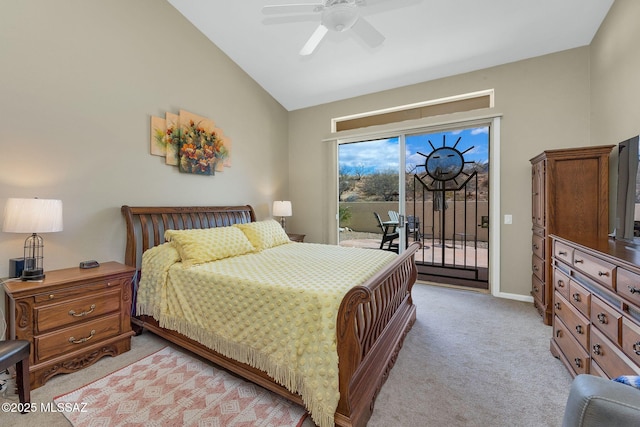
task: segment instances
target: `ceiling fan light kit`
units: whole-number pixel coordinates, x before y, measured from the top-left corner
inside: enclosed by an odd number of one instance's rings
[[[363,18],[359,14],[358,8],[366,6],[366,2],[359,0],[326,0],[325,2],[316,4],[295,4],[269,5],[263,7],[263,13],[267,14],[280,13],[321,13],[320,18],[320,23],[300,51],[300,55],[306,56],[312,54],[326,35],[329,30],[337,32],[343,32],[351,30],[369,46],[374,48],[382,44],[384,40],[384,36]]]
[[[342,3],[323,9],[321,21],[324,26],[331,30],[339,32],[345,31],[351,28],[358,19],[358,13],[356,9],[356,5],[352,3]]]

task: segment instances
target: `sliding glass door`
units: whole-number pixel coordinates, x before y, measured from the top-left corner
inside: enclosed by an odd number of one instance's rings
[[[401,137],[397,137],[360,141],[340,144],[338,148],[338,170],[339,241],[341,245],[373,248],[401,252],[406,245],[404,229],[405,223],[404,204],[400,203],[404,196],[404,180],[401,171]]]
[[[414,241],[421,241],[421,248],[416,257],[421,279],[488,289],[489,228],[489,124],[475,127],[419,132],[401,133],[392,137],[340,143],[338,147],[338,170],[339,245],[373,248],[400,252]]]

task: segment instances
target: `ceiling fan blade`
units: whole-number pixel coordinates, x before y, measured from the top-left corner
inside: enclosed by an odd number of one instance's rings
[[[318,14],[304,14],[302,15],[293,15],[275,16],[271,16],[263,18],[262,23],[266,25],[275,25],[292,23],[305,22],[318,22]]]
[[[324,3],[302,3],[300,4],[294,4],[272,5],[267,5],[263,6],[262,11],[263,14],[272,14],[295,13],[308,13],[321,11],[324,7]]]
[[[361,15],[351,28],[366,44],[373,48],[374,48],[382,44],[385,39],[385,37],[368,22]]]
[[[320,24],[300,51],[300,55],[306,56],[311,54],[317,47],[324,37],[328,31],[328,28],[321,24]]]

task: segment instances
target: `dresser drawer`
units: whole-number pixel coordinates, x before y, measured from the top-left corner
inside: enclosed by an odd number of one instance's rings
[[[635,304],[640,306],[640,275],[618,267],[617,274],[617,282],[616,289],[617,293]]]
[[[591,357],[600,367],[609,378],[614,378],[623,375],[640,375],[640,368],[630,360],[627,356],[599,331],[593,327],[590,332],[590,337]]]
[[[634,323],[630,320],[626,318],[622,318],[622,341],[621,345],[623,350],[627,356],[636,363],[640,365],[640,325]]]
[[[532,274],[532,294],[535,299],[543,304],[546,304],[545,297],[546,293],[545,290],[545,284],[536,276]]]
[[[83,348],[105,339],[115,336],[121,333],[119,320],[120,314],[118,313],[113,315],[107,316],[47,334],[45,334],[35,337],[35,342],[36,360],[40,362],[47,359],[77,350],[82,350]]]
[[[613,276],[616,269],[615,265],[577,250],[574,251],[573,266],[591,277],[603,285],[613,290],[614,288],[614,281]]]
[[[56,304],[44,305],[39,306],[34,309],[35,313],[36,332],[41,333],[59,327],[70,325],[100,316],[108,313],[121,311],[121,289],[117,288],[102,292],[96,293],[61,302]]]
[[[565,299],[569,300],[570,290],[570,280],[568,276],[558,269],[554,269],[553,274],[554,275],[553,279],[553,283],[555,291],[559,292]]]
[[[554,319],[554,340],[560,348],[575,375],[589,373],[588,367],[589,361],[589,355],[580,345],[560,319],[556,316]]]
[[[554,295],[555,300],[554,305],[555,313],[562,321],[568,330],[585,350],[589,348],[588,341],[590,324],[589,326],[589,321],[558,292],[556,291]]]
[[[597,328],[616,344],[620,344],[620,335],[622,319],[622,315],[596,296],[592,296],[591,303],[591,312],[590,319],[594,326]]]
[[[557,241],[554,244],[554,256],[559,259],[566,263],[571,265],[573,262],[574,249],[569,246]]]
[[[532,239],[532,250],[535,255],[542,259],[546,258],[545,257],[545,240],[543,236],[538,236],[540,235],[533,234]]]
[[[569,292],[570,296],[569,300],[573,306],[577,308],[585,317],[590,317],[590,309],[591,293],[589,292],[575,281],[571,280],[569,287],[570,291]]]
[[[540,280],[544,282],[545,280],[545,261],[536,256],[537,255],[532,255],[532,266],[533,274]]]

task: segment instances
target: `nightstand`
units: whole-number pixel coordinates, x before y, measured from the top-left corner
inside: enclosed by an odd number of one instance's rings
[[[9,339],[23,339],[31,341],[30,364],[30,381],[32,389],[42,386],[54,375],[74,372],[91,365],[104,356],[115,356],[130,350],[132,332],[130,324],[131,284],[135,269],[117,262],[107,262],[94,269],[72,268],[48,271],[44,280],[39,282],[29,282],[5,279],[3,283],[6,295],[8,334]]]
[[[288,236],[291,241],[298,242],[303,242],[305,237],[305,234],[301,234],[287,233]]]

